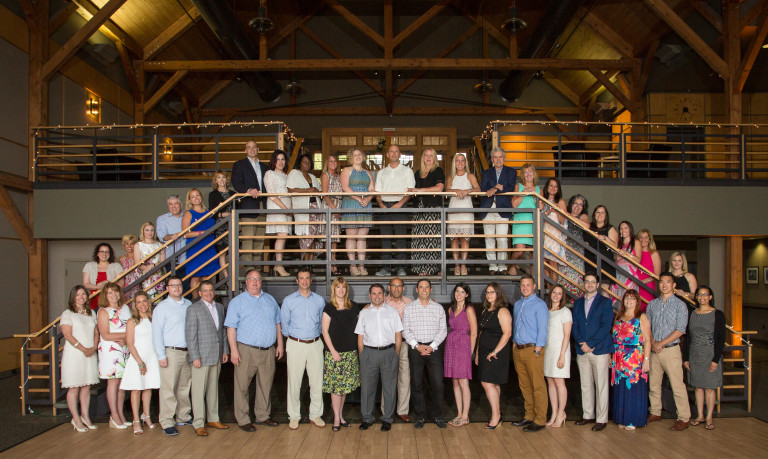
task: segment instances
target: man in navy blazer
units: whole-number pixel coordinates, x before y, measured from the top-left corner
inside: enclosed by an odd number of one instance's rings
[[[511,196],[496,196],[501,193],[513,192],[515,187],[517,174],[514,168],[504,165],[505,152],[498,147],[494,147],[491,154],[492,167],[483,172],[481,180],[481,189],[486,195],[481,198],[480,204],[482,208],[490,208],[507,209],[512,208]],[[506,251],[493,252],[493,249],[508,249],[508,237],[496,237],[496,235],[508,234],[509,226],[507,222],[511,216],[511,212],[490,212],[486,214],[480,214],[480,218],[488,222],[483,225],[485,237],[485,247],[490,250],[486,254],[487,259],[493,261],[500,261],[508,259]],[[506,265],[502,263],[496,264],[492,262],[489,266],[490,275],[506,273]],[[502,223],[492,223],[502,221]]]
[[[613,349],[612,330],[614,313],[611,301],[598,293],[599,280],[596,274],[588,272],[584,277],[585,296],[574,302],[572,335],[576,342],[577,364],[579,369],[581,385],[583,416],[575,425],[583,425],[594,422],[593,431],[601,431],[606,427],[608,420],[609,392],[609,371]]]
[[[266,165],[260,162],[258,156],[259,149],[255,141],[248,141],[245,146],[246,157],[235,162],[232,169],[231,182],[237,193],[246,193],[250,196],[242,198],[237,204],[237,209],[260,209],[266,207],[265,198],[259,195],[265,192],[264,181],[264,176],[269,169]],[[265,225],[250,225],[241,227],[241,236],[260,236],[254,239],[243,238],[241,244],[241,250],[253,250],[258,252],[240,254],[239,259],[245,261],[260,261],[262,257],[261,251],[263,250],[265,230]],[[266,214],[241,218],[239,222],[266,222]]]

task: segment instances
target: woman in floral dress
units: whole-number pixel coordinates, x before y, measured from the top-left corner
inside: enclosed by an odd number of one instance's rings
[[[126,324],[131,316],[130,308],[125,305],[122,290],[118,284],[110,282],[104,286],[99,296],[99,310],[97,316],[97,324],[99,331],[98,360],[99,378],[107,380],[107,398],[110,410],[110,417],[109,424],[110,428],[125,429],[130,426],[123,415],[124,391],[119,389],[125,366],[125,361],[129,354],[125,338]]]

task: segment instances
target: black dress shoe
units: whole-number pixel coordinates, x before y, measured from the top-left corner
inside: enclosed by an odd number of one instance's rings
[[[525,432],[536,432],[541,430],[545,428],[545,426],[543,425],[539,425],[532,422],[531,423],[523,428],[524,433]]]
[[[382,424],[381,431],[384,432],[390,431],[391,427],[391,423],[383,421],[382,420]]]
[[[415,421],[414,426],[415,429],[420,429],[424,427],[425,421],[424,419],[417,419],[419,420]]]
[[[533,421],[522,418],[521,420],[513,422],[512,423],[513,426],[521,427],[525,427],[529,425],[533,424]]]
[[[372,423],[367,422],[363,422],[359,427],[359,430],[366,430],[373,425],[372,424]]]
[[[605,429],[607,425],[606,423],[597,423],[590,429],[593,431],[601,431]]]
[[[439,418],[438,418],[434,420],[435,425],[440,428],[442,429],[447,428],[447,424],[446,423],[443,419]]]
[[[272,417],[268,417],[268,418],[260,422],[258,421],[253,424],[260,425],[261,425],[269,427],[275,427],[279,425],[279,423],[271,418]]]
[[[575,425],[585,425],[591,423],[595,423],[595,419],[587,419],[581,418],[575,422]]]
[[[246,432],[254,432],[256,429],[253,424],[248,423],[248,424],[241,425],[237,426],[242,430]]]

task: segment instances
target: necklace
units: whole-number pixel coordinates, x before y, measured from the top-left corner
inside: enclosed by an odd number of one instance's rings
[[[485,327],[485,326],[494,314],[494,312],[498,309],[491,310],[487,310],[487,309],[483,311],[481,318],[481,322],[480,327],[481,329]]]

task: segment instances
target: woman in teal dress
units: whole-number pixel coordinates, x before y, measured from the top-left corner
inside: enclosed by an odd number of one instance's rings
[[[621,428],[629,430],[645,426],[647,422],[648,400],[648,380],[649,360],[651,341],[651,328],[649,318],[642,312],[639,292],[632,290],[627,290],[624,294],[619,312],[613,326],[612,331],[614,346],[611,381],[613,388],[613,420]]]
[[[342,226],[348,236],[346,240],[346,248],[348,259],[354,263],[350,265],[350,272],[352,276],[359,276],[368,274],[362,263],[365,259],[366,237],[372,224],[368,223],[373,219],[371,213],[357,212],[344,212],[341,218]],[[362,193],[375,191],[371,173],[364,168],[365,155],[359,148],[355,147],[348,152],[348,156],[352,161],[352,165],[344,168],[340,176],[343,193]],[[362,209],[371,208],[372,195],[365,196],[361,195],[348,195],[343,198],[342,209]]]
[[[214,234],[210,234],[187,249],[187,262],[185,268],[187,273],[191,273],[190,288],[195,291],[193,296],[198,297],[196,289],[204,277],[210,276],[218,271],[220,267],[215,244],[212,244],[215,238]],[[202,193],[197,188],[191,188],[187,194],[186,199],[186,210],[182,219],[182,229],[184,230],[202,218],[208,213],[208,209],[204,206]],[[215,225],[215,219],[208,217],[197,225],[194,229],[186,234],[185,238],[194,240]]]
[[[535,216],[531,213],[527,213],[515,212],[513,217],[512,234],[517,235],[527,235],[523,237],[513,237],[512,244],[515,249],[523,249],[533,245],[533,238],[529,235],[533,234],[533,223],[516,223],[519,221],[532,221]],[[534,167],[531,163],[527,163],[522,166],[517,189],[517,192],[528,192],[540,194],[540,188],[537,184],[538,178]],[[536,199],[532,196],[514,196],[512,199],[512,205],[517,209],[536,209]],[[519,260],[524,257],[525,252],[521,251],[513,251],[511,257],[512,260]],[[516,263],[512,263],[509,268],[509,274],[513,275],[517,275]],[[543,207],[543,200],[538,206]]]

